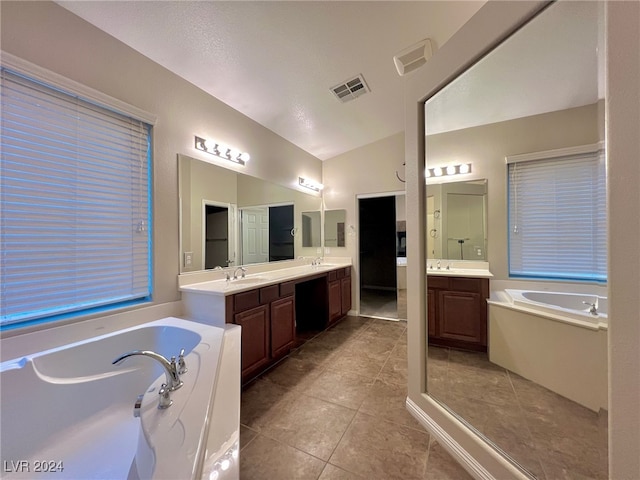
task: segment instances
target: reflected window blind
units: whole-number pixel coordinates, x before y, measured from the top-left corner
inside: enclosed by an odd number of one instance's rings
[[[598,151],[548,159],[512,163],[508,164],[509,184],[509,264],[510,276],[549,279],[606,282],[607,274],[606,172],[604,152]]]
[[[150,233],[150,125],[3,68],[1,74],[1,120],[0,211],[0,324],[5,325],[51,317],[57,318],[71,313],[148,299],[151,293]]]

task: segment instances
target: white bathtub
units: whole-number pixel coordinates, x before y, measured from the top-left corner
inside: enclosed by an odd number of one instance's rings
[[[520,307],[526,311],[547,316],[553,319],[585,327],[607,329],[607,319],[608,303],[606,297],[581,293],[570,293],[506,289],[505,291],[508,296],[507,302],[516,307]],[[590,304],[595,304],[597,311],[597,315],[590,312]]]
[[[238,463],[240,380],[240,329],[235,326],[219,328],[175,318],[167,318],[0,363],[2,417],[1,452],[2,478],[111,479],[188,479],[203,478],[238,479]],[[158,389],[165,380],[164,371],[156,361],[142,356],[131,357],[116,367],[111,362],[121,354],[134,350],[152,350],[168,358],[184,349],[188,371],[182,377],[184,386],[170,394],[174,404],[163,410],[158,409]],[[133,416],[134,404],[139,394],[144,394],[138,419]]]
[[[492,291],[488,306],[488,348],[490,361],[578,403],[596,412],[608,408],[607,383],[607,298],[597,294],[552,292],[530,289],[505,289]],[[590,306],[582,303],[584,301],[597,305],[598,316],[589,313]],[[578,286],[576,290],[588,291],[587,286]]]

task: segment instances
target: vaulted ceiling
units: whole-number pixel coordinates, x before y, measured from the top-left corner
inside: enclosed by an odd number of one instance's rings
[[[74,1],[58,1],[57,3],[308,152],[323,160],[402,131],[404,127],[403,79],[396,70],[393,60],[394,55],[425,38],[430,38],[435,49],[444,44],[482,5],[482,1],[352,1],[227,1]],[[361,74],[371,92],[345,103],[340,102],[330,88]]]

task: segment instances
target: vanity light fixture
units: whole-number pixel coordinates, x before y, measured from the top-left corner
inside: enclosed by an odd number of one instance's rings
[[[427,168],[426,175],[427,178],[433,177],[448,176],[462,174],[466,174],[471,173],[471,163],[466,163],[468,164],[452,165],[448,166],[444,168],[440,167],[436,167],[428,169]]]
[[[299,185],[300,185],[306,188],[319,192],[324,188],[324,185],[322,184],[306,178],[300,177],[299,178]]]
[[[237,149],[217,141],[207,140],[197,136],[195,136],[195,148],[198,150],[203,151],[208,153],[244,166],[246,162],[250,160],[250,155]]]

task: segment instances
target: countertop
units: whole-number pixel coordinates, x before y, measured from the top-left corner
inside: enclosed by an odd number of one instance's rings
[[[226,296],[267,286],[280,283],[327,273],[334,270],[338,270],[346,267],[350,267],[352,263],[327,263],[318,265],[303,265],[255,273],[251,274],[251,265],[247,266],[247,271],[245,278],[241,278],[227,281],[223,278],[219,280],[213,280],[180,286],[179,290],[183,292]],[[222,277],[223,272],[219,272]]]

